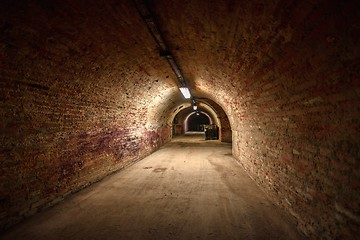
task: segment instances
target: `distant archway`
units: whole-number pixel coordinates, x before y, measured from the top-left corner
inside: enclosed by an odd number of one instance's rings
[[[204,131],[204,125],[209,125],[212,121],[210,117],[206,114],[202,112],[195,112],[197,113],[193,113],[188,116],[185,121],[185,127],[186,131],[195,131],[200,132]]]
[[[216,125],[218,132],[218,138],[223,142],[232,142],[232,133],[230,123],[228,118],[226,114],[219,104],[209,99],[201,98],[203,99],[197,99],[197,103],[198,109],[194,111],[193,107],[191,103],[187,103],[176,106],[172,111],[173,111],[169,118],[169,122],[172,126],[172,136],[178,136],[184,134],[189,131],[188,122],[190,117],[198,112],[206,115],[209,119],[209,125]]]

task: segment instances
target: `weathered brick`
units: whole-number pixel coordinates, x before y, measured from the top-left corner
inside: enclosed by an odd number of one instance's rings
[[[152,11],[194,95],[207,101],[213,108],[213,118],[221,123],[220,133],[222,140],[233,143],[233,152],[247,171],[272,198],[297,218],[300,227],[309,237],[328,239],[350,239],[356,232],[359,195],[359,107],[358,60],[359,49],[356,25],[359,13],[357,1],[260,1],[242,1],[191,1],[148,1]],[[184,102],[180,97],[177,80],[165,59],[159,56],[158,48],[131,2],[124,1],[114,4],[101,0],[82,4],[65,0],[49,4],[30,0],[31,4],[21,4],[8,0],[3,0],[0,9],[0,57],[0,115],[1,217],[1,225],[5,226],[54,202],[149,154],[170,140],[172,119]],[[224,4],[231,6],[231,11],[224,10]],[[195,25],[191,19],[198,19]]]

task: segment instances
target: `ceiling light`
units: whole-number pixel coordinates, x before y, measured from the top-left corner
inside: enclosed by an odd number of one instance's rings
[[[195,110],[196,111],[198,107],[195,105],[193,105],[193,110]]]
[[[180,88],[179,88],[181,92],[186,99],[188,99],[192,96],[191,95],[188,88],[186,87],[182,87]]]

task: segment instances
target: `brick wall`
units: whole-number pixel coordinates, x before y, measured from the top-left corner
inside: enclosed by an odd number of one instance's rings
[[[354,239],[359,231],[360,217],[359,184],[360,180],[359,163],[360,136],[359,131],[360,107],[358,70],[359,66],[352,51],[359,53],[352,31],[348,26],[356,18],[349,13],[351,5],[328,5],[324,3],[319,5],[306,16],[306,20],[296,19],[296,14],[285,29],[279,30],[280,33],[288,31],[287,35],[277,42],[268,45],[261,58],[256,58],[251,62],[245,60],[238,63],[244,69],[239,71],[240,79],[247,79],[238,94],[242,97],[224,99],[225,104],[229,107],[234,125],[233,132],[234,136],[233,153],[255,181],[279,204],[289,211],[298,220],[299,228],[311,238],[334,239]],[[292,22],[299,21],[299,25]],[[290,9],[296,12],[301,10]]]
[[[360,173],[359,168],[360,150],[359,118],[360,120],[359,47],[359,5],[357,1],[258,1],[221,1],[217,2],[197,1],[190,4],[179,1],[154,1],[153,9],[168,40],[176,49],[175,54],[186,76],[192,76],[192,87],[204,95],[220,104],[230,118],[233,136],[233,154],[245,168],[249,174],[274,201],[286,209],[297,219],[300,229],[313,239],[355,239],[359,232],[360,216]],[[168,9],[181,9],[181,11],[172,11]]]
[[[18,5],[12,1],[2,1],[0,19],[1,38],[0,43],[0,95],[1,103],[0,118],[0,230],[4,229],[26,216],[61,200],[69,194],[151,153],[171,139],[171,128],[163,119],[169,114],[165,111],[155,114],[151,110],[164,105],[166,110],[170,95],[178,94],[171,70],[166,61],[160,58],[155,63],[152,59],[158,57],[151,37],[140,18],[134,18],[136,12],[129,2],[110,6],[99,1],[85,2],[87,9],[79,2],[47,2],[25,1]],[[116,12],[122,12],[121,16],[111,14]]]
[[[230,107],[235,124],[233,152],[254,180],[278,203],[285,208],[298,220],[299,228],[309,236],[314,238],[333,239],[354,239],[359,231],[360,217],[359,213],[360,207],[359,191],[360,175],[359,169],[360,145],[359,125],[360,113],[359,63],[355,56],[354,51],[359,57],[359,47],[355,45],[354,28],[351,27],[356,18],[352,9],[355,5],[349,4],[322,3],[312,6],[308,13],[299,13],[303,3],[299,2],[288,7],[293,13],[285,29],[279,30],[280,34],[287,32],[283,39],[268,45],[261,58],[255,58],[254,63],[245,61],[238,64],[244,68],[239,75],[248,80],[239,93],[240,99],[228,99],[226,104]],[[279,10],[278,14],[284,15],[286,10]],[[236,101],[241,102],[238,107]]]
[[[359,61],[359,7],[357,1],[314,0],[242,1],[178,1],[158,0],[150,4],[173,55],[181,67],[192,93],[201,98],[212,99],[224,110],[229,119],[228,132],[232,131],[233,153],[249,174],[274,201],[289,211],[298,221],[300,229],[313,239],[354,239],[359,231],[360,140],[359,131],[360,106]],[[170,126],[168,122],[174,108],[182,104],[173,73],[165,60],[160,58],[152,38],[130,1],[17,1],[3,0],[0,7],[1,107],[0,187],[1,225],[6,225],[43,207],[60,200],[66,195],[149,153],[170,139]]]

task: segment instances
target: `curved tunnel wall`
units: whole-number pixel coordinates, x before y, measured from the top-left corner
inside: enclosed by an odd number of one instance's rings
[[[356,1],[265,1],[237,1],[237,5],[232,1],[206,3],[205,1],[189,4],[183,2],[152,1],[152,10],[158,18],[161,28],[172,47],[185,75],[192,79],[191,86],[205,97],[214,98],[228,115],[232,127],[233,153],[249,174],[269,195],[272,199],[289,211],[298,220],[299,226],[308,236],[332,239],[338,237],[351,239],[358,231],[360,220],[359,213],[359,170],[359,156],[360,142],[358,121],[359,117],[359,46],[357,41],[359,7]],[[169,9],[181,9],[181,11],[169,11]],[[182,32],[187,33],[179,37]]]
[[[232,138],[234,155],[253,178],[272,199],[290,212],[298,220],[299,226],[308,236],[332,239],[337,238],[350,239],[357,234],[359,225],[359,161],[359,66],[358,23],[359,9],[357,1],[259,1],[178,1],[158,0],[148,2],[171,49],[189,83],[192,93],[198,97],[215,100],[228,116],[228,128],[222,136]],[[0,2],[1,102],[1,179],[0,183],[1,229],[40,209],[57,202],[67,195],[148,154],[170,140],[172,119],[181,106],[185,106],[174,75],[165,59],[160,57],[152,38],[131,1],[16,1],[4,0]]]
[[[110,4],[105,1],[41,1],[1,1],[0,11],[1,41],[0,93],[1,103],[1,136],[0,224],[2,229],[43,208],[58,202],[71,192],[75,191],[149,154],[171,139],[171,125],[166,123],[169,109],[175,106],[177,98],[181,99],[172,71],[165,59],[159,58],[152,39],[132,3],[128,1]]]

